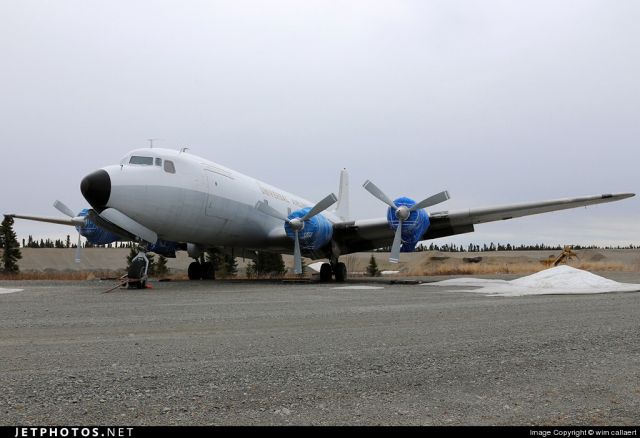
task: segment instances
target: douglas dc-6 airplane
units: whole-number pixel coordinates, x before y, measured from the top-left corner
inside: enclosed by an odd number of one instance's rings
[[[418,202],[406,197],[391,199],[371,181],[366,181],[363,188],[388,206],[386,217],[355,220],[349,218],[348,176],[345,170],[341,175],[339,195],[330,194],[316,204],[263,182],[189,153],[167,149],[150,148],[135,150],[127,154],[118,165],[107,166],[88,175],[81,182],[81,192],[92,208],[83,210],[77,215],[58,200],[53,205],[69,218],[51,218],[11,214],[12,217],[74,226],[92,244],[103,245],[119,240],[134,240],[147,243],[146,250],[174,258],[176,250],[187,250],[190,257],[196,259],[188,268],[189,279],[213,278],[213,267],[211,263],[200,264],[197,260],[205,251],[215,249],[236,256],[253,257],[257,250],[294,255],[294,273],[302,273],[302,256],[314,259],[328,258],[329,262],[322,264],[320,274],[321,281],[344,281],[347,276],[346,265],[338,261],[341,255],[391,246],[390,262],[399,262],[400,252],[412,252],[419,241],[472,232],[476,224],[620,200],[635,196],[631,193],[608,194],[486,208],[428,213],[424,210],[449,199],[449,192],[443,191]]]

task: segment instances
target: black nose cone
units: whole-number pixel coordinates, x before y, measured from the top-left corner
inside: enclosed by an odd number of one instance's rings
[[[80,188],[82,193],[85,198],[94,209],[101,211],[106,205],[110,197],[111,189],[111,181],[108,173],[104,170],[99,170],[90,174],[83,178]]]

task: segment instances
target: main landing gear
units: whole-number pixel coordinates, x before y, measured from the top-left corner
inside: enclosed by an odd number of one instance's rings
[[[212,262],[207,262],[201,263],[198,261],[194,261],[189,265],[188,270],[188,276],[189,280],[201,280],[199,279],[208,280],[215,280],[215,270]]]
[[[337,262],[337,258],[332,260],[332,263],[322,263],[320,271],[320,282],[327,282],[331,281],[333,275],[335,278],[336,282],[342,282],[346,281],[347,277],[347,269],[345,264],[341,262]]]

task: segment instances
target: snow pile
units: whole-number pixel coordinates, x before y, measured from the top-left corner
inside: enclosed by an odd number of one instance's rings
[[[458,292],[476,292],[494,296],[513,296],[559,294],[588,294],[614,292],[627,292],[640,291],[640,284],[621,283],[581,270],[564,265],[552,268],[524,277],[510,281],[467,278],[454,279],[424,284],[432,286],[446,286],[479,287],[479,289],[467,290],[458,290]]]
[[[18,292],[23,291],[23,289],[8,289],[0,288],[0,294],[6,294]]]

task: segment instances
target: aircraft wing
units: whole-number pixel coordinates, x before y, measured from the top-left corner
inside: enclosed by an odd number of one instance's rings
[[[430,226],[420,240],[426,240],[464,233],[473,232],[475,224],[497,221],[567,209],[617,201],[636,195],[632,193],[598,195],[573,198],[566,198],[540,202],[524,203],[483,208],[436,212],[429,214]],[[334,225],[334,239],[340,247],[342,254],[361,251],[365,251],[386,246],[390,246],[393,240],[393,231],[388,224],[386,218],[380,218],[338,223]]]

